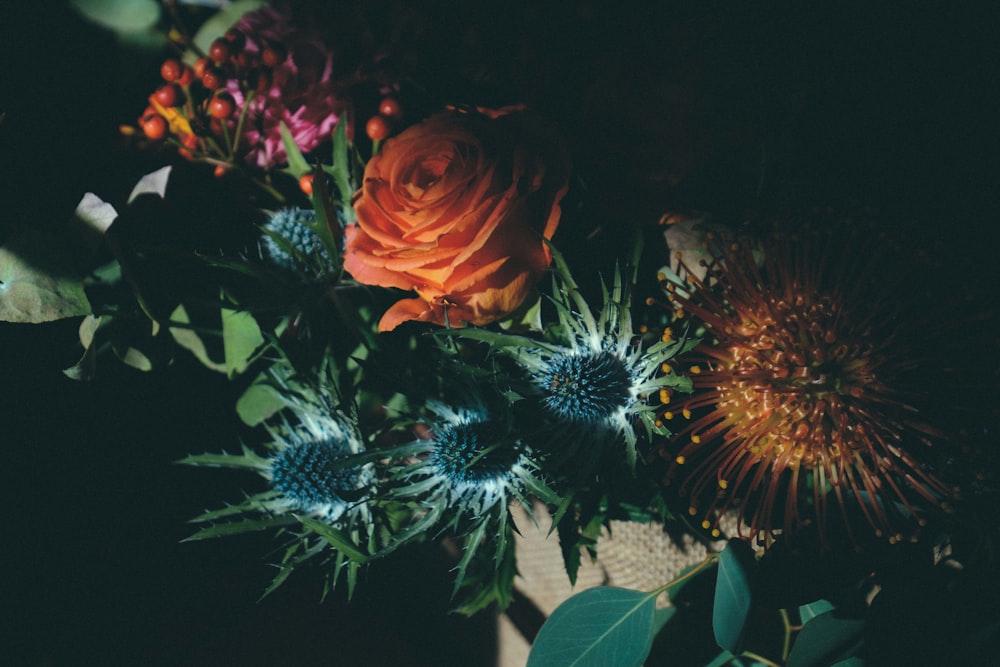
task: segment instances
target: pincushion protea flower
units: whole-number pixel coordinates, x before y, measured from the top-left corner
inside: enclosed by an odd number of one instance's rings
[[[719,517],[728,510],[736,509],[751,535],[761,538],[816,522],[821,536],[825,535],[831,506],[839,507],[852,540],[856,539],[848,516],[861,514],[876,534],[894,541],[924,523],[926,509],[946,510],[956,490],[937,477],[925,462],[927,452],[942,451],[941,432],[927,422],[932,413],[919,408],[933,404],[930,371],[935,342],[927,305],[905,262],[898,262],[884,240],[867,235],[846,221],[823,229],[807,227],[797,232],[774,232],[763,245],[764,259],[759,266],[751,243],[710,235],[708,244],[714,258],[703,281],[689,274],[686,283],[660,278],[674,309],[700,321],[707,335],[686,360],[695,387],[692,396],[662,415],[665,420],[687,421],[663,452],[672,464],[665,480],[691,499],[690,514],[703,516],[703,527],[718,535]]]

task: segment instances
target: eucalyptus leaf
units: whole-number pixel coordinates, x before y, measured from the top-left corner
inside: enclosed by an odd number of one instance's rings
[[[817,616],[807,623],[796,637],[785,667],[829,667],[858,653],[862,647],[865,625],[865,621],[861,619],[839,617],[835,611],[830,611]]]
[[[57,239],[35,231],[23,233],[12,239],[7,245],[0,247],[0,321],[23,323],[40,323],[91,314],[91,307],[85,293],[82,280],[67,269],[72,263]]]
[[[826,600],[819,600],[799,606],[799,612],[801,623],[804,625],[814,618],[835,609],[833,604]]]
[[[611,587],[600,587],[587,590],[572,597],[557,608],[542,627],[529,654],[528,667],[605,667],[612,665],[619,667],[641,667],[651,648],[655,630],[654,615],[656,594]]]
[[[719,556],[712,624],[715,638],[720,647],[737,654],[741,651],[752,602],[752,582],[756,563],[753,550],[746,541],[733,537]]]

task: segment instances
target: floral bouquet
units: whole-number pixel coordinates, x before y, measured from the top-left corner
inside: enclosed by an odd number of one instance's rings
[[[87,193],[77,209],[75,233],[93,242],[75,263],[52,257],[30,229],[10,236],[0,250],[0,315],[7,321],[38,322],[80,317],[81,359],[66,375],[88,381],[110,355],[139,370],[156,371],[183,353],[230,379],[242,430],[220,451],[191,453],[181,463],[244,477],[245,496],[215,498],[215,507],[193,518],[192,541],[266,530],[277,539],[276,577],[258,584],[266,595],[308,564],[324,595],[341,585],[351,597],[373,562],[398,557],[415,543],[440,543],[453,560],[453,609],[463,614],[510,612],[525,603],[517,561],[521,535],[543,523],[558,546],[568,583],[596,558],[615,521],[652,526],[696,552],[695,563],[647,591],[602,585],[577,592],[524,636],[533,641],[528,665],[623,665],[681,664],[818,666],[899,664],[892,619],[915,617],[908,605],[915,577],[940,605],[964,609],[948,622],[952,664],[973,664],[996,645],[998,616],[966,604],[995,564],[996,526],[988,510],[996,489],[986,425],[961,411],[986,394],[967,371],[949,285],[921,279],[937,269],[932,259],[897,242],[868,210],[810,210],[719,221],[702,212],[616,210],[607,203],[623,184],[599,178],[598,161],[528,88],[522,99],[437,94],[415,75],[413,46],[400,37],[379,41],[353,3],[288,3],[232,2],[219,13],[167,4],[174,53],[161,62],[160,80],[121,135],[165,164],[140,179],[123,207]],[[633,199],[698,167],[695,158],[650,169]],[[959,326],[982,331],[987,321],[975,313]]]

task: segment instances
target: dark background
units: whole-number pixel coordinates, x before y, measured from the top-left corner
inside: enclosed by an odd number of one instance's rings
[[[870,206],[911,245],[926,248],[946,259],[940,272],[926,278],[982,287],[998,278],[996,255],[1000,213],[996,17],[981,3],[898,10],[848,0],[824,11],[768,2],[726,12],[709,3],[669,3],[652,10],[639,3],[463,3],[425,2],[393,19],[393,3],[373,3],[375,31],[410,52],[409,70],[436,98],[493,104],[523,98],[560,120],[570,136],[591,204],[608,214],[654,220],[665,210],[695,208],[732,221],[811,206]],[[187,454],[237,447],[240,432],[230,383],[182,356],[167,370],[144,375],[105,357],[93,383],[74,383],[59,372],[76,361],[76,321],[33,326],[0,324],[0,615],[0,663],[15,665],[138,664],[253,664],[486,665],[490,651],[489,620],[448,616],[448,562],[433,548],[415,548],[373,568],[350,607],[339,592],[320,605],[318,572],[305,571],[261,603],[256,600],[270,579],[277,543],[264,535],[186,544],[188,518],[241,492],[241,476],[172,465]],[[87,190],[120,203],[140,175],[163,164],[163,156],[133,152],[117,137],[117,125],[134,121],[155,81],[160,57],[134,53],[60,3],[4,3],[0,19],[0,215],[0,229],[33,224],[59,229]],[[570,212],[560,233],[573,234]]]

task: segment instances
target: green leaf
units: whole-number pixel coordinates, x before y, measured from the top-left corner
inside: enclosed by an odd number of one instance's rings
[[[818,615],[806,624],[796,638],[785,667],[827,667],[857,654],[862,646],[865,622],[863,619],[837,617],[835,610]]]
[[[653,620],[653,635],[658,634],[663,628],[677,612],[677,607],[664,607],[666,608],[655,609]]]
[[[211,358],[204,342],[199,334],[193,328],[177,327],[170,327],[169,331],[174,340],[182,347],[188,350],[206,367],[217,372],[227,372],[227,367],[225,363],[216,361]],[[179,304],[170,317],[170,321],[174,323],[191,325],[191,321],[184,306]]]
[[[528,667],[606,667],[613,664],[617,667],[641,666],[649,653],[654,635],[654,614],[656,594],[611,587],[600,587],[585,591],[570,598],[555,610],[540,630],[529,656]]]
[[[286,401],[277,388],[265,382],[257,381],[265,377],[262,375],[249,386],[236,402],[236,411],[241,420],[248,426],[257,426],[265,421],[285,407]]]
[[[177,461],[178,464],[216,467],[223,467],[258,470],[265,470],[269,465],[267,459],[255,454],[244,446],[243,454],[223,454],[210,453],[191,455]]]
[[[307,528],[311,530],[337,550],[355,562],[363,563],[369,560],[369,556],[358,548],[350,538],[342,531],[322,521],[305,516],[297,516],[298,520]]]
[[[16,237],[0,249],[0,321],[23,323],[40,323],[90,314],[91,307],[85,293],[82,280],[67,269],[73,264],[63,251],[58,240],[38,232],[27,232]]]
[[[837,662],[831,667],[864,667],[865,664],[864,659],[858,656],[853,656],[847,659]]]
[[[79,336],[81,344],[84,348],[84,353],[79,361],[73,366],[63,371],[66,376],[72,379],[82,381],[92,380],[96,372],[97,346],[94,345],[94,340],[102,318],[91,314],[83,319],[79,328]]]
[[[725,549],[720,553],[712,619],[714,636],[719,646],[735,654],[741,651],[752,601],[751,590],[753,575],[756,563],[753,550],[746,541],[734,537],[728,543]]]
[[[217,524],[205,527],[183,540],[184,542],[230,536],[250,532],[256,532],[293,524],[295,520],[289,517],[269,517],[262,519],[250,519]]]
[[[143,31],[154,27],[159,20],[161,8],[157,0],[71,0],[71,4],[87,19],[105,28],[118,33],[130,33]]]
[[[226,373],[229,378],[245,371],[252,361],[259,348],[264,344],[265,340],[255,319],[249,312],[223,308],[221,312]]]
[[[299,148],[285,123],[281,122],[279,127],[283,143],[289,163],[288,170],[295,178],[299,178],[305,174],[312,173],[313,169],[308,163]]]
[[[835,609],[833,604],[823,599],[799,606],[800,622],[804,625],[814,618]]]

